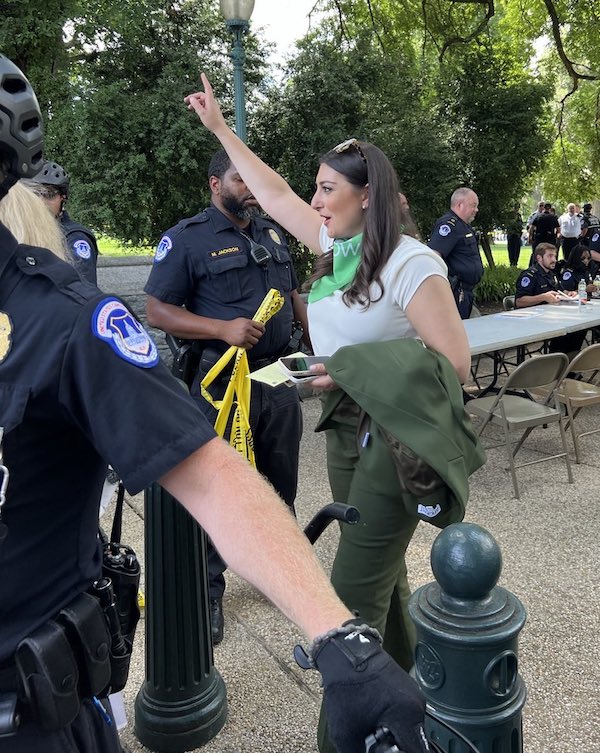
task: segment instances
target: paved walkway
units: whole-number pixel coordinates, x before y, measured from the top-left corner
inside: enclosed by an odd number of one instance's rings
[[[520,597],[529,615],[520,642],[520,669],[529,690],[524,713],[524,746],[526,753],[575,753],[600,750],[600,633],[599,524],[600,468],[599,435],[583,439],[584,463],[574,467],[575,484],[568,485],[564,461],[554,460],[517,471],[523,498],[515,501],[502,450],[489,450],[487,464],[473,476],[466,519],[484,526],[495,536],[502,550],[504,564],[500,584]],[[228,686],[229,719],[223,731],[203,749],[207,753],[288,753],[316,753],[315,728],[319,704],[318,676],[313,672],[302,672],[292,660],[292,646],[303,638],[254,589],[230,574],[224,603],[226,619],[225,640],[215,650],[215,664]],[[330,500],[324,464],[324,438],[313,433],[319,407],[317,399],[304,401],[305,430],[301,450],[301,472],[297,505],[300,525],[304,525],[317,510]],[[428,555],[437,530],[421,523],[407,553],[412,588],[432,581]],[[143,681],[143,619],[136,640],[132,673],[124,695],[130,723],[121,736],[127,753],[145,750],[131,732],[134,698]],[[127,501],[123,538],[143,555],[143,499],[140,495]],[[524,459],[533,459],[555,451],[559,438],[555,427],[535,431],[522,453]],[[333,525],[316,545],[323,566],[330,568],[338,537]],[[580,418],[589,429],[598,426],[600,410],[595,409]],[[100,285],[108,292],[119,292],[102,284],[102,269]]]

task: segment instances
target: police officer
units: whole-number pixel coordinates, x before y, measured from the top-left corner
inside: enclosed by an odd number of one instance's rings
[[[97,281],[97,264],[98,250],[96,238],[91,230],[73,220],[66,210],[65,206],[68,199],[70,180],[64,168],[54,162],[45,161],[41,169],[28,183],[44,200],[52,213],[58,218],[65,234],[67,244],[76,265],[77,270],[84,278],[96,285]]]
[[[557,261],[557,247],[551,243],[539,243],[534,251],[535,263],[519,275],[516,282],[515,303],[516,308],[522,308],[542,304],[559,304],[562,298],[557,294],[562,288],[554,273]],[[550,340],[548,348],[549,352],[563,352],[571,357],[580,350],[582,344],[586,334],[586,330],[581,330]],[[576,299],[577,293],[568,289],[566,293]]]
[[[590,267],[590,271],[593,276],[598,273],[600,266],[600,219],[592,213],[592,204],[588,202],[583,205],[582,226],[582,238],[579,240],[593,252]]]
[[[260,213],[258,205],[223,149],[210,160],[208,177],[213,204],[199,214],[182,221],[163,236],[158,245],[154,264],[145,289],[148,294],[147,313],[149,324],[176,336],[194,340],[200,354],[200,369],[191,386],[191,392],[211,422],[215,420],[216,412],[200,394],[199,382],[230,345],[248,348],[250,369],[254,370],[276,361],[289,343],[294,318],[300,319],[306,328],[305,306],[296,290],[298,284],[283,231]],[[252,382],[250,421],[258,470],[268,478],[287,505],[293,510],[298,474],[298,460],[302,423],[297,391],[284,385],[276,388]],[[208,558],[211,625],[214,645],[223,638],[222,598],[225,588],[225,564],[210,544]],[[285,298],[283,308],[264,325],[251,320],[270,287],[279,290]],[[221,399],[230,373],[226,373],[220,383],[209,389],[213,397]]]
[[[236,571],[254,583],[313,640],[311,659],[322,675],[331,721],[330,731],[340,753],[364,750],[364,736],[383,725],[389,728],[407,753],[424,753],[423,732],[424,701],[415,684],[384,652],[372,628],[361,626],[334,593],[303,534],[259,475],[220,439],[160,362],[155,345],[122,302],[84,283],[71,267],[45,249],[19,245],[4,225],[0,225],[0,401],[1,405],[0,588],[0,753],[122,753],[109,704],[102,692],[91,696],[89,684],[101,662],[107,662],[104,618],[94,598],[85,595],[102,571],[97,529],[98,505],[107,462],[112,464],[133,494],[157,479],[205,528]],[[29,83],[16,66],[0,54],[0,201],[19,178],[30,177],[41,167],[41,113]],[[94,621],[93,636],[105,637],[87,657],[65,625],[81,603],[86,603],[86,620]],[[80,641],[89,644],[86,631]]]
[[[590,265],[591,257],[589,249],[581,243],[573,247],[566,261],[566,265],[561,274],[561,288],[565,291],[577,291],[580,281],[584,279],[587,293],[593,293],[595,289],[590,271]]]
[[[478,210],[478,198],[476,193],[468,188],[462,187],[455,190],[450,201],[450,211],[438,219],[432,231],[428,245],[442,256],[448,267],[448,276],[461,318],[466,320],[470,317],[473,306],[473,289],[483,275],[483,266],[475,233],[470,223],[474,220]]]
[[[540,243],[550,243],[557,246],[557,233],[560,227],[559,221],[555,214],[551,213],[552,206],[548,201],[544,205],[543,211],[534,218],[529,229],[529,238],[532,248],[532,265],[535,264],[535,252],[536,246]]]

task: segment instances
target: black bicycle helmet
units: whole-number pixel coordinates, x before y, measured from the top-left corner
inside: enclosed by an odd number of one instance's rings
[[[26,77],[12,61],[0,54],[0,160],[4,171],[14,178],[30,178],[39,171],[42,164],[43,135],[40,109],[34,92]]]
[[[70,179],[67,173],[62,166],[54,162],[48,160],[43,163],[41,170],[31,178],[32,182],[56,187],[61,189],[65,196],[68,194]]]

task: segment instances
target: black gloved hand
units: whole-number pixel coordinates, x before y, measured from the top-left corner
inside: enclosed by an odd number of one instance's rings
[[[312,661],[323,677],[324,697],[330,738],[339,753],[365,753],[365,739],[379,728],[386,727],[391,732],[401,753],[427,753],[430,749],[424,730],[425,700],[416,683],[382,648],[379,633],[365,625],[346,623],[343,627],[315,641],[311,654]]]

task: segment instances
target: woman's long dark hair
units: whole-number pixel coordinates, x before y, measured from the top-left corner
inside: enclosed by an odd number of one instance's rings
[[[589,248],[583,244],[577,244],[571,249],[565,266],[577,272],[588,272],[589,269],[582,260],[583,253],[586,253],[591,256]]]
[[[367,142],[357,142],[343,151],[331,150],[320,158],[319,163],[327,165],[342,175],[354,186],[362,188],[368,184],[369,201],[365,213],[361,258],[355,279],[342,296],[346,304],[359,303],[368,308],[371,302],[378,300],[383,295],[384,287],[381,281],[381,272],[398,244],[405,227],[413,227],[412,218],[404,216],[400,207],[398,178],[394,169],[387,157],[379,148]],[[333,266],[333,255],[331,250],[317,259],[313,274],[307,282],[308,286],[327,274],[331,274]],[[372,300],[369,293],[369,287],[375,281],[380,289],[379,297]]]

